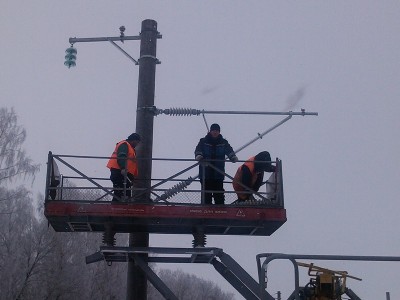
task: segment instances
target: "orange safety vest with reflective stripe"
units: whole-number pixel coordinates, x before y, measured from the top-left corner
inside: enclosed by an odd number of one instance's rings
[[[136,152],[134,148],[126,141],[125,140],[118,143],[117,144],[113,153],[107,165],[108,168],[121,169],[117,161],[117,157],[118,149],[121,144],[126,143],[128,146],[127,162],[126,166],[127,172],[135,176],[139,175],[138,174],[138,171],[136,157]]]
[[[254,163],[255,157],[250,157],[244,164],[239,167],[234,177],[233,183],[233,187],[238,196],[240,200],[246,200],[250,194],[246,193],[239,193],[243,191],[249,191],[243,187],[243,186],[238,183],[243,181],[242,180],[242,167],[246,165],[249,169],[251,174],[251,184],[248,188],[252,188],[256,182],[257,178],[257,174],[255,171],[255,167]]]

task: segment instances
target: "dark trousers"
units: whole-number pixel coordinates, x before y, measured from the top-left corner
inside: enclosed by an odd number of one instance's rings
[[[224,196],[223,180],[206,180],[203,182],[202,180],[202,190],[203,188],[202,195],[204,190],[204,196],[202,199],[202,203],[207,204],[212,204],[212,198],[214,198],[215,205],[216,204],[224,204],[225,197]]]
[[[117,169],[111,169],[110,172],[111,170],[110,180],[112,181],[113,185],[113,190],[114,196],[112,200],[113,202],[117,202],[122,200],[124,185],[124,177],[121,173],[121,170]],[[126,182],[126,192],[125,194],[127,198],[131,198],[131,191],[130,187],[132,186],[131,182],[127,177]]]

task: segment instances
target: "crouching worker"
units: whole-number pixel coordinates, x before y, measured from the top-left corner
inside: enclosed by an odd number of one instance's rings
[[[133,133],[125,140],[121,141],[117,143],[114,151],[107,165],[111,173],[110,178],[113,184],[113,188],[114,196],[112,200],[114,202],[120,201],[131,197],[131,190],[130,188],[135,177],[138,176],[138,172],[135,147],[138,145],[141,139],[138,133]],[[123,194],[125,189],[125,195]]]
[[[265,151],[259,153],[255,156],[250,158],[242,165],[238,169],[235,175],[234,179],[232,183],[235,191],[238,197],[239,202],[248,200],[252,197],[252,193],[258,191],[263,182],[264,172],[275,172],[276,167],[271,164],[271,157],[269,152]]]

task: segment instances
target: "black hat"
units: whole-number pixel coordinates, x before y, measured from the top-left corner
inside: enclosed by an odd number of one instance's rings
[[[254,159],[255,161],[254,166],[255,164],[255,170],[258,171],[275,172],[276,168],[276,167],[271,164],[271,157],[269,152],[268,151],[264,151],[257,154]]]
[[[132,133],[126,140],[135,140],[140,141],[141,139],[140,135],[136,133]]]
[[[220,132],[220,126],[217,124],[215,123],[211,125],[210,130],[211,131],[215,130]]]
[[[269,162],[271,161],[271,157],[269,152],[268,151],[264,151],[259,153],[255,156],[255,161],[260,161]]]

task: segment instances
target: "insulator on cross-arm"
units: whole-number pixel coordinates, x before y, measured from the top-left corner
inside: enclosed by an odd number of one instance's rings
[[[160,114],[164,114],[174,116],[188,116],[195,115],[197,116],[201,114],[201,110],[188,108],[170,108],[168,109],[157,109],[156,114],[156,115]]]

